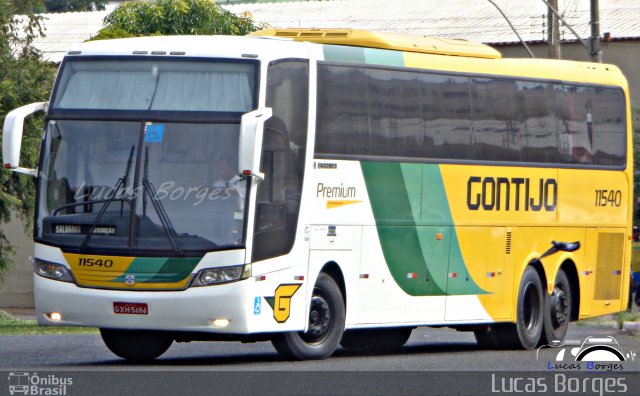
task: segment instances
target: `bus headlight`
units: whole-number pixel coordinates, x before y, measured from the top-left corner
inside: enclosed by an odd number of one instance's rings
[[[192,286],[206,286],[216,284],[231,282],[246,278],[248,276],[244,276],[247,272],[244,265],[239,265],[237,266],[233,266],[203,269],[196,275],[192,283]]]
[[[35,259],[34,264],[34,269],[35,273],[43,277],[50,279],[67,282],[74,282],[73,277],[69,269],[68,269],[63,265],[42,260],[38,259]]]

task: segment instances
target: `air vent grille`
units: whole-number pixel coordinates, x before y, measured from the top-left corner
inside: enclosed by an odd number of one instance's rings
[[[620,298],[621,292],[622,271],[624,244],[624,233],[599,233],[598,238],[598,244],[595,283],[594,300],[616,300]]]

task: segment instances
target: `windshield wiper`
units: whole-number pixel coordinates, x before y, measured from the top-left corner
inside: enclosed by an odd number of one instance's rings
[[[157,193],[153,185],[149,180],[148,173],[148,147],[145,147],[144,171],[142,180],[143,186],[143,215],[146,215],[146,199],[147,193],[151,198],[151,202],[175,251],[179,255],[183,254],[182,248],[180,246],[176,237],[176,232],[161,201],[157,197]]]
[[[126,187],[128,183],[128,179],[133,159],[133,154],[135,150],[135,146],[132,144],[125,172],[123,176],[119,178],[112,190],[113,192],[107,199],[94,220],[88,233],[81,245],[81,250],[85,250],[98,224],[106,212],[106,211],[111,203],[116,200],[116,196],[120,194]],[[119,201],[127,201],[123,198],[120,198]]]

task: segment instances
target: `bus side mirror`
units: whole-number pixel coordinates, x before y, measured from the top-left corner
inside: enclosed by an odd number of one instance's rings
[[[5,168],[15,172],[27,174],[34,176],[38,175],[36,169],[23,168],[19,167],[21,144],[23,133],[24,119],[28,116],[38,111],[44,111],[47,104],[46,102],[37,102],[16,109],[7,114],[4,124],[2,134],[2,157]]]
[[[239,147],[238,170],[239,174],[243,176],[254,176],[263,181],[264,175],[259,170],[261,160],[262,144],[265,121],[269,119],[272,115],[272,108],[265,107],[245,114],[242,117],[239,140]]]
[[[553,241],[551,242],[553,246],[553,247],[559,251],[569,252],[573,252],[579,249],[580,249],[581,246],[579,241],[573,242],[565,242]]]

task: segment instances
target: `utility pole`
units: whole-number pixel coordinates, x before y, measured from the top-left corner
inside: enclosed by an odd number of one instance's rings
[[[548,57],[551,59],[560,59],[561,57],[560,41],[559,20],[555,13],[551,10],[558,10],[558,0],[549,0],[549,5],[547,13],[547,31],[548,53]]]
[[[594,62],[602,62],[600,47],[600,42],[599,35],[600,37],[599,16],[599,4],[598,0],[591,0],[591,4],[590,21],[591,29],[590,46],[589,44],[591,59]]]

